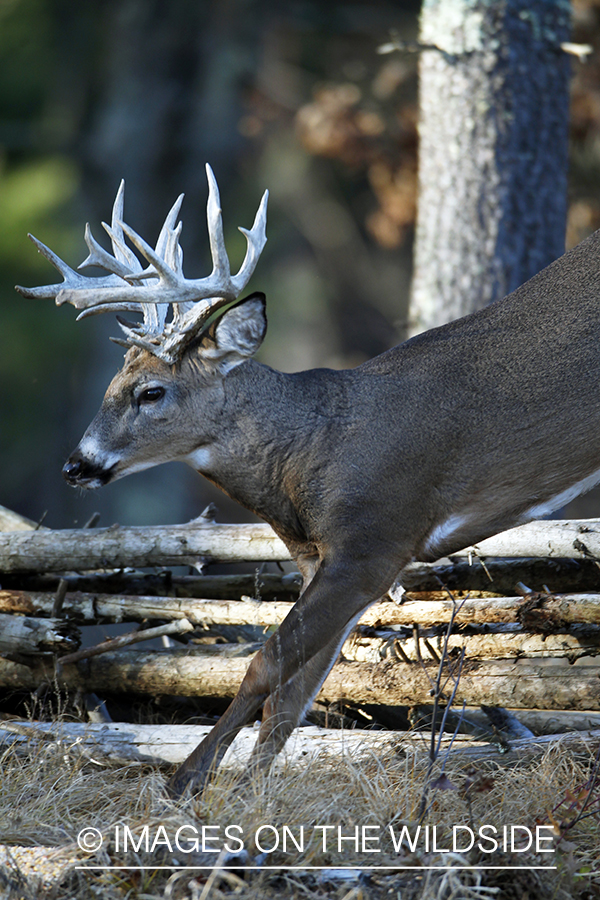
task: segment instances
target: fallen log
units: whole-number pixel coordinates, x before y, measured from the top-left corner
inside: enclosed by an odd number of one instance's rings
[[[467,733],[475,738],[482,737],[485,741],[491,738],[490,730],[491,722],[490,715],[483,712],[483,708],[487,710],[499,709],[514,716],[524,726],[535,735],[545,735],[564,734],[568,732],[600,730],[600,713],[592,711],[579,711],[528,709],[511,709],[496,707],[466,707],[462,715],[462,707],[451,710],[446,723],[446,732],[453,733],[461,716],[460,733]],[[433,705],[410,707],[410,724],[420,731],[430,728]],[[441,711],[438,716],[441,720]]]
[[[27,656],[38,653],[62,653],[74,651],[79,647],[80,641],[79,631],[74,624],[60,619],[38,618],[0,614],[0,655],[11,657]]]
[[[582,559],[537,557],[507,558],[487,557],[484,562],[474,555],[471,560],[459,557],[452,557],[453,563],[412,563],[403,571],[402,578],[403,586],[407,592],[437,591],[442,585],[452,591],[492,591],[498,595],[509,595],[514,593],[515,585],[520,582],[526,584],[533,590],[543,590],[545,585],[553,592],[592,592],[600,589],[600,571],[594,560]]]
[[[225,562],[248,561],[278,561],[290,558],[286,547],[268,525],[236,525],[208,524],[195,520],[186,525],[172,526],[122,527],[116,525],[101,529],[79,529],[0,533],[0,572],[81,571],[96,569],[180,565],[200,566],[210,559]]]
[[[6,722],[0,724],[0,747],[26,748],[33,745],[33,752],[40,742],[57,744],[64,750],[72,749],[96,760],[103,759],[121,763],[137,762],[142,764],[177,765],[184,761],[212,727],[197,725],[137,725],[126,723],[103,724]],[[299,763],[305,767],[308,760],[321,756],[333,759],[346,755],[358,760],[405,757],[411,755],[426,759],[429,752],[428,734],[358,730],[332,730],[314,726],[296,728],[276,762],[276,767]],[[449,750],[450,756],[470,761],[491,760],[507,765],[541,756],[553,749],[565,752],[583,752],[591,757],[600,743],[600,730],[580,733],[549,735],[510,742],[508,746],[502,748],[458,734],[450,746],[450,738],[441,738],[441,755]],[[248,761],[257,737],[257,729],[243,728],[221,764],[226,768],[243,768]]]
[[[192,600],[184,598],[73,593],[65,594],[62,611],[82,623],[96,623],[104,619],[117,622],[130,621],[187,619],[195,625],[212,624],[246,624],[267,625],[280,624],[294,604],[290,602],[239,600],[230,601]],[[54,600],[54,594],[22,591],[0,591],[0,612],[27,614],[50,614]]]
[[[211,559],[224,562],[245,561],[281,561],[290,559],[288,549],[266,524],[240,525],[206,524],[205,518],[177,526],[123,527],[116,525],[105,529],[48,530],[0,533],[0,572],[83,571],[91,569],[179,565],[198,565]],[[551,557],[585,559],[600,559],[600,519],[556,520],[532,522],[482,541],[476,547],[459,551],[450,557]]]
[[[57,683],[59,687],[104,693],[130,693],[155,696],[166,695],[231,698],[236,694],[248,665],[248,658],[227,658],[190,649],[162,651],[118,651],[60,667],[60,671],[41,658],[26,666],[0,658],[0,688],[36,689],[43,683]],[[484,704],[514,708],[534,708],[600,710],[600,667],[551,663],[547,665],[528,660],[515,661],[470,661],[463,667],[455,704],[479,705]],[[387,660],[377,663],[337,662],[316,698],[329,702],[347,701],[351,704],[413,705],[430,703],[432,683],[437,673],[437,664],[416,665]]]
[[[463,648],[467,659],[563,658],[571,662],[583,657],[600,655],[600,632],[597,630],[590,634],[559,634],[541,635],[518,632],[472,635],[451,634],[447,639],[447,649],[451,656],[459,654]],[[420,655],[424,660],[438,662],[443,654],[446,637],[442,635],[419,640],[419,652],[414,638],[401,638],[393,636],[372,637],[356,632],[342,646],[342,654],[345,659],[361,662],[378,662],[384,659],[392,659],[417,661]]]
[[[561,711],[534,709],[513,711],[524,724],[537,735],[562,734],[566,732],[600,730],[600,714],[592,711]]]
[[[103,620],[120,621],[165,620],[186,618],[195,625],[231,625],[248,624],[265,627],[280,624],[293,606],[293,602],[244,600],[196,600],[175,597],[137,596],[68,592],[63,599],[62,611],[81,623],[96,623]],[[573,593],[553,596],[467,598],[461,601],[454,619],[456,625],[496,625],[519,624],[526,610],[528,627],[546,633],[563,631],[575,624],[600,625],[600,594],[583,594]],[[449,623],[454,607],[452,600],[448,598],[433,600],[406,600],[400,604],[386,598],[370,607],[359,620],[360,624],[380,628],[418,624],[425,627]],[[44,592],[0,590],[0,612],[34,616],[50,615],[54,604],[54,594]]]
[[[600,570],[593,560],[534,558],[503,559],[487,558],[485,568],[476,556],[472,560],[455,558],[454,564],[413,563],[403,571],[403,582],[407,593],[440,591],[442,585],[455,592],[493,593],[499,596],[514,594],[517,582],[525,583],[533,590],[543,590],[545,585],[553,592],[592,592],[600,589]],[[163,572],[149,573],[121,571],[66,575],[69,590],[87,592],[240,600],[243,595],[268,600],[284,600],[297,599],[302,580],[298,573],[278,574],[255,571],[247,574],[186,576],[175,575],[166,568]],[[1,586],[8,590],[22,590],[38,592],[57,590],[61,576],[56,574],[23,573],[17,574],[3,573]]]
[[[157,573],[147,573],[122,571],[59,575],[55,574],[2,574],[1,587],[8,591],[20,591],[32,594],[56,593],[61,581],[66,582],[68,591],[72,593],[125,595],[130,597],[157,596],[201,599],[240,600],[243,596],[267,601],[280,600],[295,602],[300,592],[301,578],[300,573],[276,574],[258,572],[246,574],[187,576],[173,575],[171,568]]]
[[[37,523],[1,505],[0,506],[0,532],[27,531],[35,530],[42,527]]]
[[[473,548],[466,548],[455,554],[449,558],[475,555],[482,557],[557,557],[600,560],[600,519],[583,519],[581,520],[539,520],[508,530],[480,542]]]

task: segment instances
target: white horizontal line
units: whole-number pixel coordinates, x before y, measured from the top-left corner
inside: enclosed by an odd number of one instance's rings
[[[242,870],[259,872],[265,870],[315,870],[336,872],[340,870],[351,871],[382,870],[412,870],[416,871],[433,870],[525,870],[529,871],[538,870],[556,870],[558,866],[493,866],[489,865],[471,866],[416,866],[396,865],[384,866],[380,865],[350,866],[340,864],[336,866],[289,865],[257,866],[239,865],[223,866],[219,865],[195,866],[160,865],[150,866],[74,866],[78,870],[134,870],[138,871],[147,870],[153,871],[160,870],[228,870],[237,871]]]

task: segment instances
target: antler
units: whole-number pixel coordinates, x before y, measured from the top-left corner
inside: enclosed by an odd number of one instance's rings
[[[183,254],[179,241],[182,225],[177,220],[183,197],[179,197],[167,216],[154,249],[123,221],[124,182],[120,185],[113,207],[111,225],[102,224],[111,239],[113,255],[99,245],[86,224],[85,239],[90,253],[78,269],[91,265],[100,266],[111,274],[101,277],[84,276],[72,269],[38,239],[29,235],[38,249],[64,277],[62,283],[33,288],[15,287],[22,295],[28,297],[55,298],[57,305],[69,303],[81,311],[77,319],[109,311],[135,311],[143,314],[143,322],[138,324],[127,323],[117,317],[126,339],[111,339],[127,347],[134,345],[146,349],[169,364],[177,362],[212,314],[239,296],[253,273],[266,241],[266,211],[268,191],[264,193],[251,230],[240,228],[247,241],[247,253],[238,273],[232,277],[224,240],[219,192],[212,169],[206,165],[209,188],[207,216],[213,271],[203,279],[185,279],[182,269]],[[144,270],[138,258],[125,243],[126,236],[148,264]],[[169,306],[173,307],[172,320],[166,322]]]

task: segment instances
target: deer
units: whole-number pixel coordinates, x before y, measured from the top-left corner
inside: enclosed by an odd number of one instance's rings
[[[207,216],[213,272],[203,279],[186,279],[183,274],[179,197],[167,216],[154,249],[123,221],[123,183],[117,192],[110,225],[102,223],[112,242],[112,255],[85,229],[89,255],[80,266],[99,265],[109,274],[91,277],[71,268],[33,236],[31,240],[63,277],[61,283],[32,288],[16,287],[23,296],[72,304],[82,317],[111,311],[140,313],[141,323],[117,318],[124,336],[113,339],[127,348],[123,366],[110,383],[99,411],[62,469],[68,484],[91,490],[135,472],[173,460],[185,462],[235,500],[265,520],[284,541],[302,576],[301,595],[279,628],[252,659],[236,696],[214,727],[169,780],[168,788],[173,796],[202,792],[239,730],[262,710],[262,720],[248,771],[267,770],[314,699],[348,635],[364,611],[386,593],[411,561],[434,561],[516,525],[545,516],[600,482],[600,407],[597,375],[600,371],[600,230],[504,298],[474,313],[414,337],[350,370],[317,369],[285,374],[255,360],[267,329],[264,294],[255,292],[240,300],[266,242],[266,191],[251,229],[244,230],[248,250],[238,273],[232,276],[225,246],[218,186],[209,166]]]

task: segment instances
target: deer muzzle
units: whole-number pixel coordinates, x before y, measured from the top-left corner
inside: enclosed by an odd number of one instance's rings
[[[85,458],[77,449],[69,458],[65,464],[62,471],[67,482],[74,487],[79,487],[87,489],[94,489],[104,485],[111,479],[114,464],[107,467]]]

